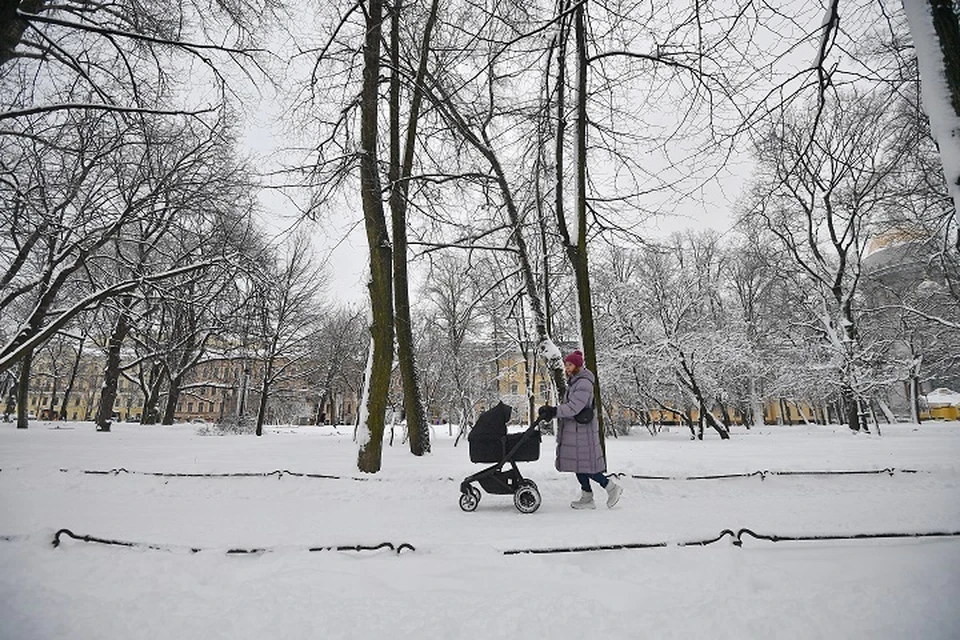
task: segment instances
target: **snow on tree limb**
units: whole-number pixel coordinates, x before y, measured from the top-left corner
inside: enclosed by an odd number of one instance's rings
[[[940,38],[934,26],[931,1],[926,0],[902,0],[909,23],[919,64],[923,107],[930,121],[931,133],[938,145],[948,188],[953,199],[955,211],[960,211],[960,114],[951,105],[950,88],[947,81],[945,60]]]
[[[15,346],[11,344],[19,337],[19,331],[14,337],[0,352],[0,371],[4,371],[17,361],[27,351],[33,349],[47,340],[79,314],[109,298],[117,296],[132,290],[143,284],[167,279],[213,266],[217,262],[211,261],[206,261],[142,277],[131,279],[111,285],[85,297],[64,312],[53,322],[24,342]]]

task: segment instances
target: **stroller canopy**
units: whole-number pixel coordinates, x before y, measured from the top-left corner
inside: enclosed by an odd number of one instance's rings
[[[506,435],[507,431],[507,422],[509,421],[512,411],[512,407],[500,401],[497,405],[481,413],[468,436],[468,441],[486,440],[490,439],[494,440],[498,440]]]

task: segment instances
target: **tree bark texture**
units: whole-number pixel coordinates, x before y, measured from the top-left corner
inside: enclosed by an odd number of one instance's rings
[[[934,27],[938,37],[941,51],[943,55],[944,69],[949,92],[950,103],[956,116],[960,118],[960,19],[957,14],[960,9],[953,0],[930,0]],[[960,185],[960,176],[948,176],[948,178]]]
[[[587,111],[588,67],[586,40],[585,2],[579,5],[575,12],[575,23],[578,77],[576,141],[577,157],[576,177],[577,191],[577,233],[576,248],[567,243],[568,252],[574,271],[576,285],[582,344],[586,367],[595,373],[594,395],[601,447],[605,454],[605,435],[600,376],[597,366],[595,331],[589,273],[587,241]]]
[[[413,97],[408,117],[406,143],[401,164],[400,123],[400,81],[399,66],[400,16],[402,0],[396,0],[391,17],[391,57],[392,67],[390,89],[390,202],[393,236],[393,275],[396,336],[410,451],[417,457],[430,451],[429,429],[422,398],[414,348],[410,308],[407,264],[406,210],[422,96],[422,84],[428,58],[430,37],[436,18],[438,1],[434,0],[424,33],[417,75],[414,82]]]
[[[104,371],[104,382],[102,387],[96,421],[97,431],[107,432],[111,430],[113,407],[117,398],[121,363],[121,347],[130,330],[129,311],[132,301],[128,296],[122,302],[120,312],[108,342],[107,359]]]
[[[162,425],[168,426],[174,424],[176,408],[181,391],[182,379],[179,375],[171,379],[168,386],[164,412],[161,421]]]
[[[382,4],[381,0],[370,0],[367,7],[364,53],[363,85],[361,95],[361,146],[360,169],[362,206],[369,249],[370,271],[369,288],[372,318],[371,327],[372,359],[365,397],[366,409],[366,428],[369,437],[359,448],[357,468],[362,472],[375,473],[381,469],[382,441],[393,354],[393,330],[392,253],[382,200],[377,158],[378,110],[378,91]]]
[[[23,355],[20,361],[20,369],[17,387],[17,402],[16,406],[17,418],[17,429],[28,429],[28,421],[27,417],[28,411],[28,402],[30,383],[30,377],[34,352],[32,349],[26,351]]]
[[[260,390],[256,419],[255,436],[262,436],[262,430],[265,419],[266,410],[269,397],[271,382],[274,366],[274,358],[272,354],[265,361],[264,366],[263,377]]]
[[[36,13],[44,8],[45,0],[0,0],[0,67],[16,57],[15,50],[19,44],[28,25],[27,21],[17,15],[18,8],[26,13]]]

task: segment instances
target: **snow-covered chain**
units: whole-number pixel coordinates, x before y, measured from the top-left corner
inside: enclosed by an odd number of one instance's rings
[[[788,535],[782,535],[757,533],[748,528],[742,528],[735,532],[731,529],[725,529],[717,536],[709,539],[675,542],[634,543],[569,547],[519,549],[504,551],[503,555],[577,553],[599,551],[662,548],[673,546],[683,547],[704,546],[716,543],[729,536],[734,547],[742,547],[744,536],[772,542],[789,541],[823,541],[914,538],[960,537],[960,531],[906,532]]]
[[[87,535],[78,535],[67,529],[60,529],[56,533],[52,542],[54,549],[61,545],[61,537],[65,536],[78,541],[131,548],[165,551],[187,550],[191,553],[214,550],[197,547],[181,547],[110,539]],[[376,545],[343,545],[307,547],[307,552],[330,551],[377,551],[383,549],[388,549],[399,554],[406,550],[415,551],[415,547],[407,542],[396,545],[390,542],[383,542]],[[270,552],[276,549],[265,547],[256,547],[252,548],[231,548],[224,551],[228,555],[256,555]]]
[[[889,468],[861,470],[782,470],[778,471],[760,470],[749,472],[687,476],[672,476],[629,474],[618,472],[609,473],[607,477],[628,478],[639,480],[682,481],[712,480],[757,477],[763,481],[769,476],[812,476],[893,475],[897,473],[908,474],[931,473],[923,470],[891,467]],[[267,472],[238,472],[216,473],[186,472],[157,472],[131,471],[124,468],[116,468],[107,470],[80,470],[79,473],[90,475],[113,475],[128,474],[161,477],[199,478],[266,477],[275,476],[279,479],[285,476],[318,479],[349,480],[356,481],[389,481],[385,478],[373,478],[317,473],[294,472],[286,469]],[[441,477],[437,481],[455,481],[454,477]],[[59,472],[70,473],[69,469],[61,468]]]

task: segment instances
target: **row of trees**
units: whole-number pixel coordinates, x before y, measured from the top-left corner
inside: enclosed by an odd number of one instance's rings
[[[569,276],[575,291],[571,328],[593,368],[596,354],[588,249],[602,239],[622,245],[646,240],[637,230],[646,212],[661,213],[690,197],[690,177],[703,179],[749,142],[761,167],[753,200],[744,204],[745,218],[758,228],[755,240],[780,246],[789,260],[775,265],[799,281],[794,289],[819,301],[820,337],[839,353],[835,383],[851,427],[859,429],[863,390],[856,371],[861,354],[854,318],[859,264],[878,225],[894,217],[886,193],[894,192],[906,146],[932,147],[929,132],[883,140],[898,124],[872,129],[860,120],[872,113],[868,102],[909,106],[916,118],[917,66],[904,45],[909,29],[899,5],[883,1],[858,9],[857,25],[840,21],[845,8],[839,1],[790,14],[753,2],[675,7],[645,13],[617,3],[558,2],[474,6],[374,2],[330,16],[328,40],[316,48],[315,67],[347,88],[347,100],[312,89],[310,108],[321,115],[322,139],[311,176],[326,188],[357,165],[371,257],[371,295],[374,331],[360,469],[377,471],[383,407],[392,356],[394,324],[401,344],[406,340],[405,265],[410,234],[424,250],[491,251],[504,258],[506,298],[521,292],[528,322],[550,367],[557,365],[555,292]],[[668,353],[680,363],[673,376],[702,409],[715,401],[699,381],[698,366],[685,349],[670,343]],[[666,309],[666,299],[643,320],[661,316],[662,333],[691,313],[691,308]],[[943,223],[938,240],[956,233],[951,206],[932,212]],[[956,12],[926,13],[934,26],[957,24]],[[844,150],[820,138],[824,130],[828,136],[849,135]],[[382,193],[389,192],[394,228],[387,226]],[[413,208],[422,214],[416,223],[396,216]],[[400,114],[406,114],[405,145],[400,154]],[[359,118],[360,140],[351,137],[353,117]],[[412,363],[412,351],[401,346],[401,361]],[[564,384],[556,368],[556,391]]]
[[[941,126],[959,112],[960,83],[949,43],[958,21],[953,3],[934,2],[906,18],[899,3],[883,0],[856,7],[857,21],[847,25],[840,0],[786,10],[750,0],[639,9],[617,2],[454,4],[373,0],[319,9],[315,26],[303,13],[285,14],[280,2],[191,1],[170,10],[121,2],[116,10],[81,0],[53,3],[19,0],[0,11],[0,87],[4,108],[4,211],[14,239],[2,247],[5,339],[0,372],[18,371],[21,394],[34,350],[96,309],[112,328],[103,344],[109,368],[117,367],[129,336],[143,336],[144,391],[170,402],[189,370],[218,341],[259,359],[261,404],[274,383],[294,370],[311,371],[305,355],[320,322],[311,307],[318,280],[299,242],[286,254],[272,250],[252,228],[252,180],[234,155],[229,77],[235,70],[268,84],[276,58],[253,45],[251,25],[271,15],[296,48],[276,95],[299,100],[289,111],[308,152],[277,175],[292,198],[307,192],[305,215],[323,217],[360,198],[369,251],[370,338],[361,412],[359,468],[377,472],[392,370],[399,366],[411,452],[429,451],[421,375],[428,368],[418,363],[406,265],[413,254],[464,275],[446,292],[434,281],[438,301],[459,287],[473,291],[473,300],[437,315],[451,358],[465,359],[468,343],[510,335],[525,357],[550,371],[556,394],[564,390],[557,341],[581,343],[592,369],[607,348],[595,340],[595,309],[606,308],[616,283],[597,291],[597,258],[617,266],[642,256],[632,279],[660,283],[659,304],[646,308],[633,348],[661,340],[653,354],[693,405],[706,409],[722,391],[708,382],[701,351],[675,336],[706,310],[723,319],[711,251],[703,247],[651,247],[644,223],[696,201],[695,193],[748,146],[760,169],[742,208],[744,246],[763,247],[760,264],[790,281],[778,291],[819,324],[791,335],[794,341],[814,336],[829,351],[834,388],[854,428],[870,386],[860,372],[870,350],[862,340],[862,265],[868,243],[888,224],[936,245],[946,274],[959,249],[953,163],[936,175],[933,143],[957,146]],[[934,110],[932,130],[921,115],[910,31],[945,46],[920,60],[947,74],[923,78],[954,109]],[[954,320],[921,304],[883,303],[950,329]],[[184,68],[215,89],[200,98],[176,80]],[[693,260],[709,277],[697,286],[679,279]],[[456,373],[457,403],[469,412],[468,385]],[[159,299],[176,301],[184,309],[157,311]],[[940,275],[937,283],[950,295],[952,275]],[[759,341],[763,332],[748,323],[744,333]],[[177,353],[159,365],[154,351]],[[643,296],[627,287],[625,304]]]
[[[109,430],[120,378],[136,383],[144,398],[144,422],[171,423],[180,397],[215,383],[196,379],[198,367],[215,362],[238,363],[238,412],[254,414],[259,432],[271,390],[291,377],[315,374],[298,360],[307,347],[319,349],[319,295],[325,278],[313,264],[305,240],[275,244],[256,223],[258,180],[238,151],[234,89],[227,78],[239,70],[263,83],[267,53],[253,44],[253,28],[278,7],[275,2],[185,2],[175,6],[124,1],[110,6],[78,0],[56,3],[21,0],[3,3],[0,13],[0,256],[0,384],[7,416],[16,408],[18,427],[25,428],[34,360],[69,362],[58,399],[63,416],[86,353],[101,352],[105,368],[96,419],[99,430]],[[245,407],[247,389],[258,392],[259,406]]]

